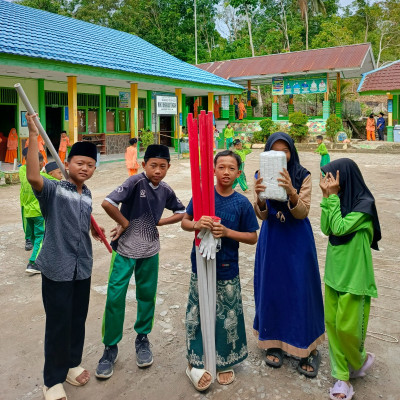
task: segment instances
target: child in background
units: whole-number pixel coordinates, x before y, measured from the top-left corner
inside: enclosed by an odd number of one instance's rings
[[[58,154],[60,158],[62,163],[64,163],[66,155],[67,149],[70,145],[70,141],[65,130],[61,132],[61,135],[59,149]]]
[[[310,210],[312,182],[310,172],[300,165],[299,158],[292,138],[285,133],[276,132],[268,138],[264,151],[282,151],[286,153],[287,167],[278,179],[279,186],[285,188],[288,198],[287,202],[260,199],[259,195],[267,188],[261,178],[256,179],[255,190],[257,199],[254,205],[257,216],[263,220],[256,251],[254,279],[254,293],[256,312],[253,328],[257,335],[259,348],[266,349],[266,364],[276,368],[282,367],[284,352],[301,359],[296,371],[311,378],[317,375],[321,357],[316,347],[323,342],[325,333],[321,284],[315,243],[312,229],[308,216]]]
[[[37,141],[39,152],[42,154],[43,158],[43,165],[46,165],[47,163],[47,155],[44,147],[45,143],[43,139],[40,134],[37,137]],[[25,143],[25,148],[29,147],[30,138],[28,136],[28,138]]]
[[[238,255],[239,243],[255,244],[257,240],[258,223],[250,202],[246,197],[234,191],[232,187],[235,180],[239,177],[241,160],[239,156],[230,151],[224,151],[217,154],[214,159],[214,167],[216,179],[215,194],[215,215],[221,218],[221,223],[213,223],[213,218],[203,215],[199,221],[193,221],[193,205],[191,200],[181,224],[182,229],[191,232],[205,228],[210,229],[215,238],[222,238],[221,249],[216,255],[217,277],[217,311],[215,336],[216,342],[217,382],[223,385],[233,383],[235,376],[232,367],[245,359],[248,355],[239,275]],[[199,306],[197,273],[195,247],[193,243],[191,255],[192,271],[189,290],[189,298],[186,314],[187,359],[189,364],[186,373],[197,390],[204,391],[211,385],[211,374],[204,369],[204,361]]]
[[[367,139],[369,141],[375,141],[375,123],[374,114],[370,113],[369,118],[368,117],[366,125]]]
[[[378,250],[378,242],[381,238],[380,226],[374,198],[367,186],[356,163],[350,159],[342,158],[320,168],[326,176],[319,179],[323,197],[321,204],[321,229],[324,234],[329,236],[325,268],[325,320],[329,343],[329,352],[332,376],[338,380],[330,391],[330,398],[350,400],[354,393],[353,388],[348,379],[363,377],[374,362],[374,354],[366,352],[364,347],[371,303],[371,297],[377,298],[377,290],[374,277],[371,249]]]
[[[213,131],[214,139],[214,154],[215,152],[218,147],[218,141],[220,132],[219,131],[216,126],[215,124],[214,127],[214,133]]]
[[[330,157],[327,149],[325,144],[323,142],[323,137],[322,135],[318,135],[316,138],[318,146],[318,147],[315,151],[315,153],[319,153],[321,156],[320,167],[321,167],[329,163],[330,163]]]
[[[50,180],[55,180],[59,181],[63,178],[62,173],[60,169],[55,161],[54,161],[47,164],[46,164],[45,168],[45,172],[42,173],[42,176]]]
[[[243,192],[247,192],[248,191],[248,187],[244,170],[245,164],[246,156],[252,152],[252,150],[250,149],[243,149],[242,147],[242,143],[240,139],[235,139],[233,142],[234,149],[234,153],[238,155],[241,159],[241,163],[240,168],[241,173],[237,179],[235,181],[232,187],[234,190],[238,183],[239,183],[240,186]]]
[[[377,121],[377,127],[379,138],[380,141],[384,141],[384,136],[385,124],[384,113],[382,112],[380,112],[380,116]]]
[[[168,146],[152,144],[147,147],[142,165],[145,172],[130,177],[120,186],[104,199],[102,206],[106,212],[118,225],[112,232],[112,242],[113,252],[110,269],[106,303],[102,326],[103,342],[105,346],[104,353],[96,368],[96,377],[105,379],[111,377],[113,373],[113,368],[118,356],[118,344],[122,338],[125,313],[125,302],[127,289],[133,272],[135,272],[137,308],[137,318],[134,326],[137,336],[135,341],[137,366],[143,368],[152,365],[153,357],[147,335],[151,332],[153,326],[159,263],[160,240],[157,227],[175,223],[181,221],[185,212],[185,208],[168,184],[162,181],[166,175],[170,165],[170,156]],[[161,218],[165,208],[172,211],[174,215],[165,218]]]
[[[39,202],[46,225],[46,232],[41,250],[36,263],[42,273],[42,295],[46,318],[44,349],[45,361],[43,375],[45,400],[61,399],[67,398],[63,385],[65,381],[75,386],[85,385],[89,381],[90,373],[80,366],[81,362],[85,335],[85,323],[88,311],[92,266],[92,246],[89,231],[96,240],[100,240],[90,221],[92,206],[91,194],[85,183],[93,174],[96,168],[97,152],[96,146],[89,142],[76,142],[72,147],[66,165],[69,172],[69,179],[60,181],[46,179],[39,174],[38,147],[38,130],[34,122],[37,115],[31,116],[26,114],[31,144],[27,156],[27,177]]]
[[[129,176],[131,176],[136,175],[139,168],[139,165],[137,161],[137,139],[132,137],[129,141],[130,146],[126,148],[125,156],[126,166],[127,167]]]
[[[224,135],[226,147],[227,150],[229,150],[233,142],[234,132],[234,130],[229,123],[228,123],[224,131]]]
[[[21,208],[23,219],[23,224],[25,221],[25,250],[29,251],[31,248],[33,250],[26,268],[26,273],[33,275],[34,274],[40,274],[40,271],[35,263],[42,246],[43,237],[45,232],[45,222],[41,212],[40,206],[38,201],[27,178],[27,169],[26,165],[22,165],[19,170],[19,174],[21,185],[20,194]],[[43,156],[37,152],[39,161],[38,172],[39,174],[43,166]],[[24,148],[23,154],[26,159],[28,152],[28,148]],[[31,246],[26,241],[30,240]]]
[[[238,106],[239,114],[238,119],[241,120],[244,118],[245,118],[247,109],[246,110],[245,100],[243,99],[239,102]]]
[[[9,133],[7,143],[7,149],[5,159],[5,163],[13,163],[14,161],[17,157],[18,141],[18,137],[17,132],[15,128],[12,128]]]

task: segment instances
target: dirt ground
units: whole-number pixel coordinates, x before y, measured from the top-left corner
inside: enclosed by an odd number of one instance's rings
[[[312,380],[298,374],[295,360],[286,358],[282,368],[275,370],[265,365],[263,351],[257,348],[252,332],[252,321],[254,316],[253,277],[255,246],[240,245],[240,271],[249,353],[249,358],[235,368],[237,380],[231,386],[221,386],[216,382],[204,395],[197,392],[186,377],[185,340],[184,322],[190,271],[189,256],[193,234],[182,231],[178,225],[160,227],[161,247],[159,280],[154,328],[150,336],[155,363],[150,368],[141,370],[136,366],[134,345],[135,333],[133,329],[136,313],[135,288],[133,279],[128,290],[123,340],[119,343],[119,358],[112,378],[101,382],[94,377],[95,366],[102,355],[101,326],[107,284],[110,255],[102,244],[94,243],[94,263],[90,307],[87,321],[83,364],[93,375],[86,387],[76,388],[66,383],[65,388],[70,399],[82,400],[123,399],[147,400],[166,399],[219,399],[244,400],[268,399],[311,400],[328,399],[333,380],[330,375],[327,340],[322,347],[322,361],[318,377]],[[43,342],[45,316],[41,299],[41,279],[39,275],[29,276],[24,272],[30,254],[25,251],[19,204],[19,185],[0,187],[1,214],[0,223],[0,400],[16,399],[21,400],[42,398]],[[373,252],[375,271],[380,299],[373,300],[366,344],[368,350],[377,354],[377,360],[367,377],[354,382],[355,399],[372,400],[379,399],[400,400],[400,347],[397,340],[400,336],[400,255],[399,251],[400,199],[400,156],[393,154],[350,154],[352,158],[358,163],[370,188],[376,199],[383,235],[380,252]],[[114,225],[103,211],[100,205],[105,196],[128,176],[122,161],[101,165],[88,183],[93,195],[94,218],[108,230]],[[310,216],[316,242],[321,273],[323,277],[327,239],[321,232],[319,224],[321,194],[318,186],[319,172],[319,158],[316,154],[300,152],[300,158],[303,165],[312,172],[314,188]],[[191,197],[189,160],[173,160],[166,180],[186,205]],[[249,178],[257,168],[259,149],[247,157],[246,172]],[[332,160],[347,154],[333,153]]]

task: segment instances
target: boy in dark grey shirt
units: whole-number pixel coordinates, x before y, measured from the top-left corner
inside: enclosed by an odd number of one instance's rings
[[[153,325],[159,262],[158,254],[160,249],[159,236],[157,226],[172,224],[181,221],[185,212],[185,207],[176,196],[174,192],[166,183],[162,182],[170,166],[170,157],[168,147],[161,145],[150,145],[146,151],[143,164],[144,172],[129,178],[120,186],[105,198],[102,205],[107,213],[118,225],[112,232],[112,241],[113,253],[111,263],[105,311],[103,321],[103,342],[105,346],[104,353],[98,364],[95,375],[100,378],[109,378],[113,373],[113,367],[118,355],[118,343],[122,337],[125,308],[126,293],[131,276],[135,271],[137,307],[137,318],[134,328],[138,334],[135,343],[137,359],[137,364],[140,368],[150,366],[154,361],[147,336],[151,331]],[[165,208],[175,212],[173,216],[166,218],[160,218]]]
[[[84,182],[92,176],[96,168],[97,150],[95,145],[89,142],[76,142],[72,147],[66,165],[69,171],[69,179],[65,181],[55,181],[42,177],[39,172],[38,147],[37,141],[38,131],[34,121],[37,116],[27,116],[30,142],[26,165],[27,177],[39,202],[45,222],[45,233],[42,248],[36,260],[36,264],[42,273],[42,295],[46,317],[45,340],[44,390],[45,398],[67,398],[63,386],[64,381],[76,386],[81,386],[87,383],[90,377],[89,372],[80,366],[85,336],[85,324],[89,302],[91,272],[93,263],[92,254],[92,246],[88,231],[92,230],[92,236],[99,241],[99,235],[92,229],[90,219],[92,204],[91,194]]]

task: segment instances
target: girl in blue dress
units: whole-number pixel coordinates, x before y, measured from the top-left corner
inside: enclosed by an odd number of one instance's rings
[[[324,317],[321,284],[314,238],[308,215],[311,201],[311,174],[299,164],[299,158],[292,139],[289,135],[278,131],[269,137],[264,150],[268,151],[272,150],[286,152],[287,168],[281,173],[280,186],[284,187],[288,196],[288,202],[281,202],[273,200],[260,200],[258,195],[266,189],[261,178],[256,177],[255,191],[257,196],[254,206],[256,214],[263,221],[257,246],[255,263],[254,286],[256,313],[254,321],[254,332],[258,339],[258,346],[266,350],[266,363],[273,367],[281,367],[284,353],[301,358],[297,370],[308,377],[316,377],[321,357],[316,347],[324,341]]]

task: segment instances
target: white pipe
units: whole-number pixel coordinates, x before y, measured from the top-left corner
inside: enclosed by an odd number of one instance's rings
[[[68,179],[68,174],[65,169],[65,167],[58,155],[58,154],[48,136],[41,123],[38,117],[34,117],[34,122],[38,129],[41,135],[44,140],[46,145],[58,166],[66,179]],[[16,83],[14,86],[19,95],[21,100],[25,106],[29,115],[34,115],[36,114],[20,83]]]

